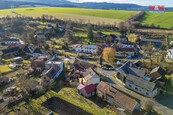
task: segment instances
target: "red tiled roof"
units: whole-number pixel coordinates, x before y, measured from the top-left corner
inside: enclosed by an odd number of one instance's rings
[[[118,103],[127,109],[131,111],[133,111],[133,110],[135,107],[137,103],[137,101],[129,97],[123,93],[122,93],[119,91],[113,88],[104,82],[102,80],[97,87],[97,90],[99,90],[104,93],[110,96]]]
[[[34,60],[33,62],[32,60],[31,67],[34,68],[39,67],[44,68],[45,66],[45,61],[39,60]]]
[[[85,86],[84,88],[87,94],[91,94],[90,93],[95,91],[95,86],[92,84]]]

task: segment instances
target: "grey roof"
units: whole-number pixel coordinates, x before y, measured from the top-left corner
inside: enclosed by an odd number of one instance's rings
[[[121,66],[118,70],[120,73],[128,74],[129,72],[129,67],[134,67],[135,68],[136,67],[135,64],[134,64],[130,61],[128,61],[128,62]]]
[[[5,55],[11,53],[17,52],[20,48],[18,46],[16,47],[5,49],[2,50],[3,55]]]
[[[4,39],[0,40],[2,42],[15,41],[19,41],[19,39]]]
[[[126,77],[126,81],[130,82],[130,83],[140,87],[148,90],[149,91],[153,91],[154,87],[155,89],[156,84],[152,82],[147,81],[142,78],[131,75],[128,75],[128,77]]]
[[[143,77],[145,76],[146,72],[145,70],[137,69],[132,67],[129,67],[128,71],[129,69],[129,74],[140,77],[144,78]]]
[[[141,41],[148,42],[161,42],[161,40],[157,39],[141,39]]]
[[[87,76],[89,74],[93,75],[96,74],[92,68],[89,68],[83,75],[83,76]]]

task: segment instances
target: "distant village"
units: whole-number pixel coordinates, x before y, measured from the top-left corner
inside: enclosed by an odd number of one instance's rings
[[[93,37],[88,43],[73,43],[79,37],[71,37],[70,27],[67,23],[66,27],[61,24],[57,25],[43,23],[45,22],[43,16],[41,20],[44,26],[43,28],[44,32],[35,32],[30,39],[28,35],[22,35],[31,40],[29,41],[25,40],[17,35],[13,36],[3,37],[0,41],[0,85],[1,89],[0,98],[0,108],[12,107],[33,96],[43,94],[51,89],[56,84],[60,84],[64,87],[72,87],[76,89],[79,94],[87,99],[94,97],[97,97],[101,101],[116,107],[116,110],[122,114],[131,114],[136,115],[143,114],[149,111],[154,114],[153,107],[158,103],[153,99],[158,96],[163,96],[167,94],[167,84],[173,85],[173,75],[172,66],[155,64],[155,62],[160,63],[168,59],[171,64],[173,61],[173,46],[163,50],[167,53],[159,52],[159,48],[163,48],[164,41],[160,39],[148,38],[142,35],[138,35],[135,41],[131,41],[128,34],[105,34],[100,31],[91,33],[89,28],[88,36]],[[51,41],[49,44],[45,42],[50,40],[52,36],[56,37],[56,34],[60,35],[64,33],[66,38],[71,39],[69,43],[65,38],[63,41],[63,46],[59,48],[59,43]],[[2,28],[3,32],[7,34],[10,28]],[[4,112],[4,109],[1,109],[0,112]],[[151,58],[155,55],[155,60]],[[97,39],[94,42],[93,38]],[[53,114],[51,111],[49,114]],[[150,107],[148,111],[148,107]]]

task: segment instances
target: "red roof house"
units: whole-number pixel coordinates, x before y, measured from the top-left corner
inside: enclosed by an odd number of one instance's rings
[[[94,84],[86,85],[86,86],[83,84],[79,84],[77,88],[79,93],[84,96],[88,98],[89,97],[95,95],[95,85]]]

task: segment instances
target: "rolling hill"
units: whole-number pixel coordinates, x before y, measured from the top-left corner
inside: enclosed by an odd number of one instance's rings
[[[148,11],[140,21],[141,23],[142,21],[142,25],[143,24],[147,23],[150,24],[154,23],[156,25],[160,25],[160,27],[167,28],[171,28],[173,25],[173,20],[172,22],[173,18],[173,12],[158,13],[150,13]]]

